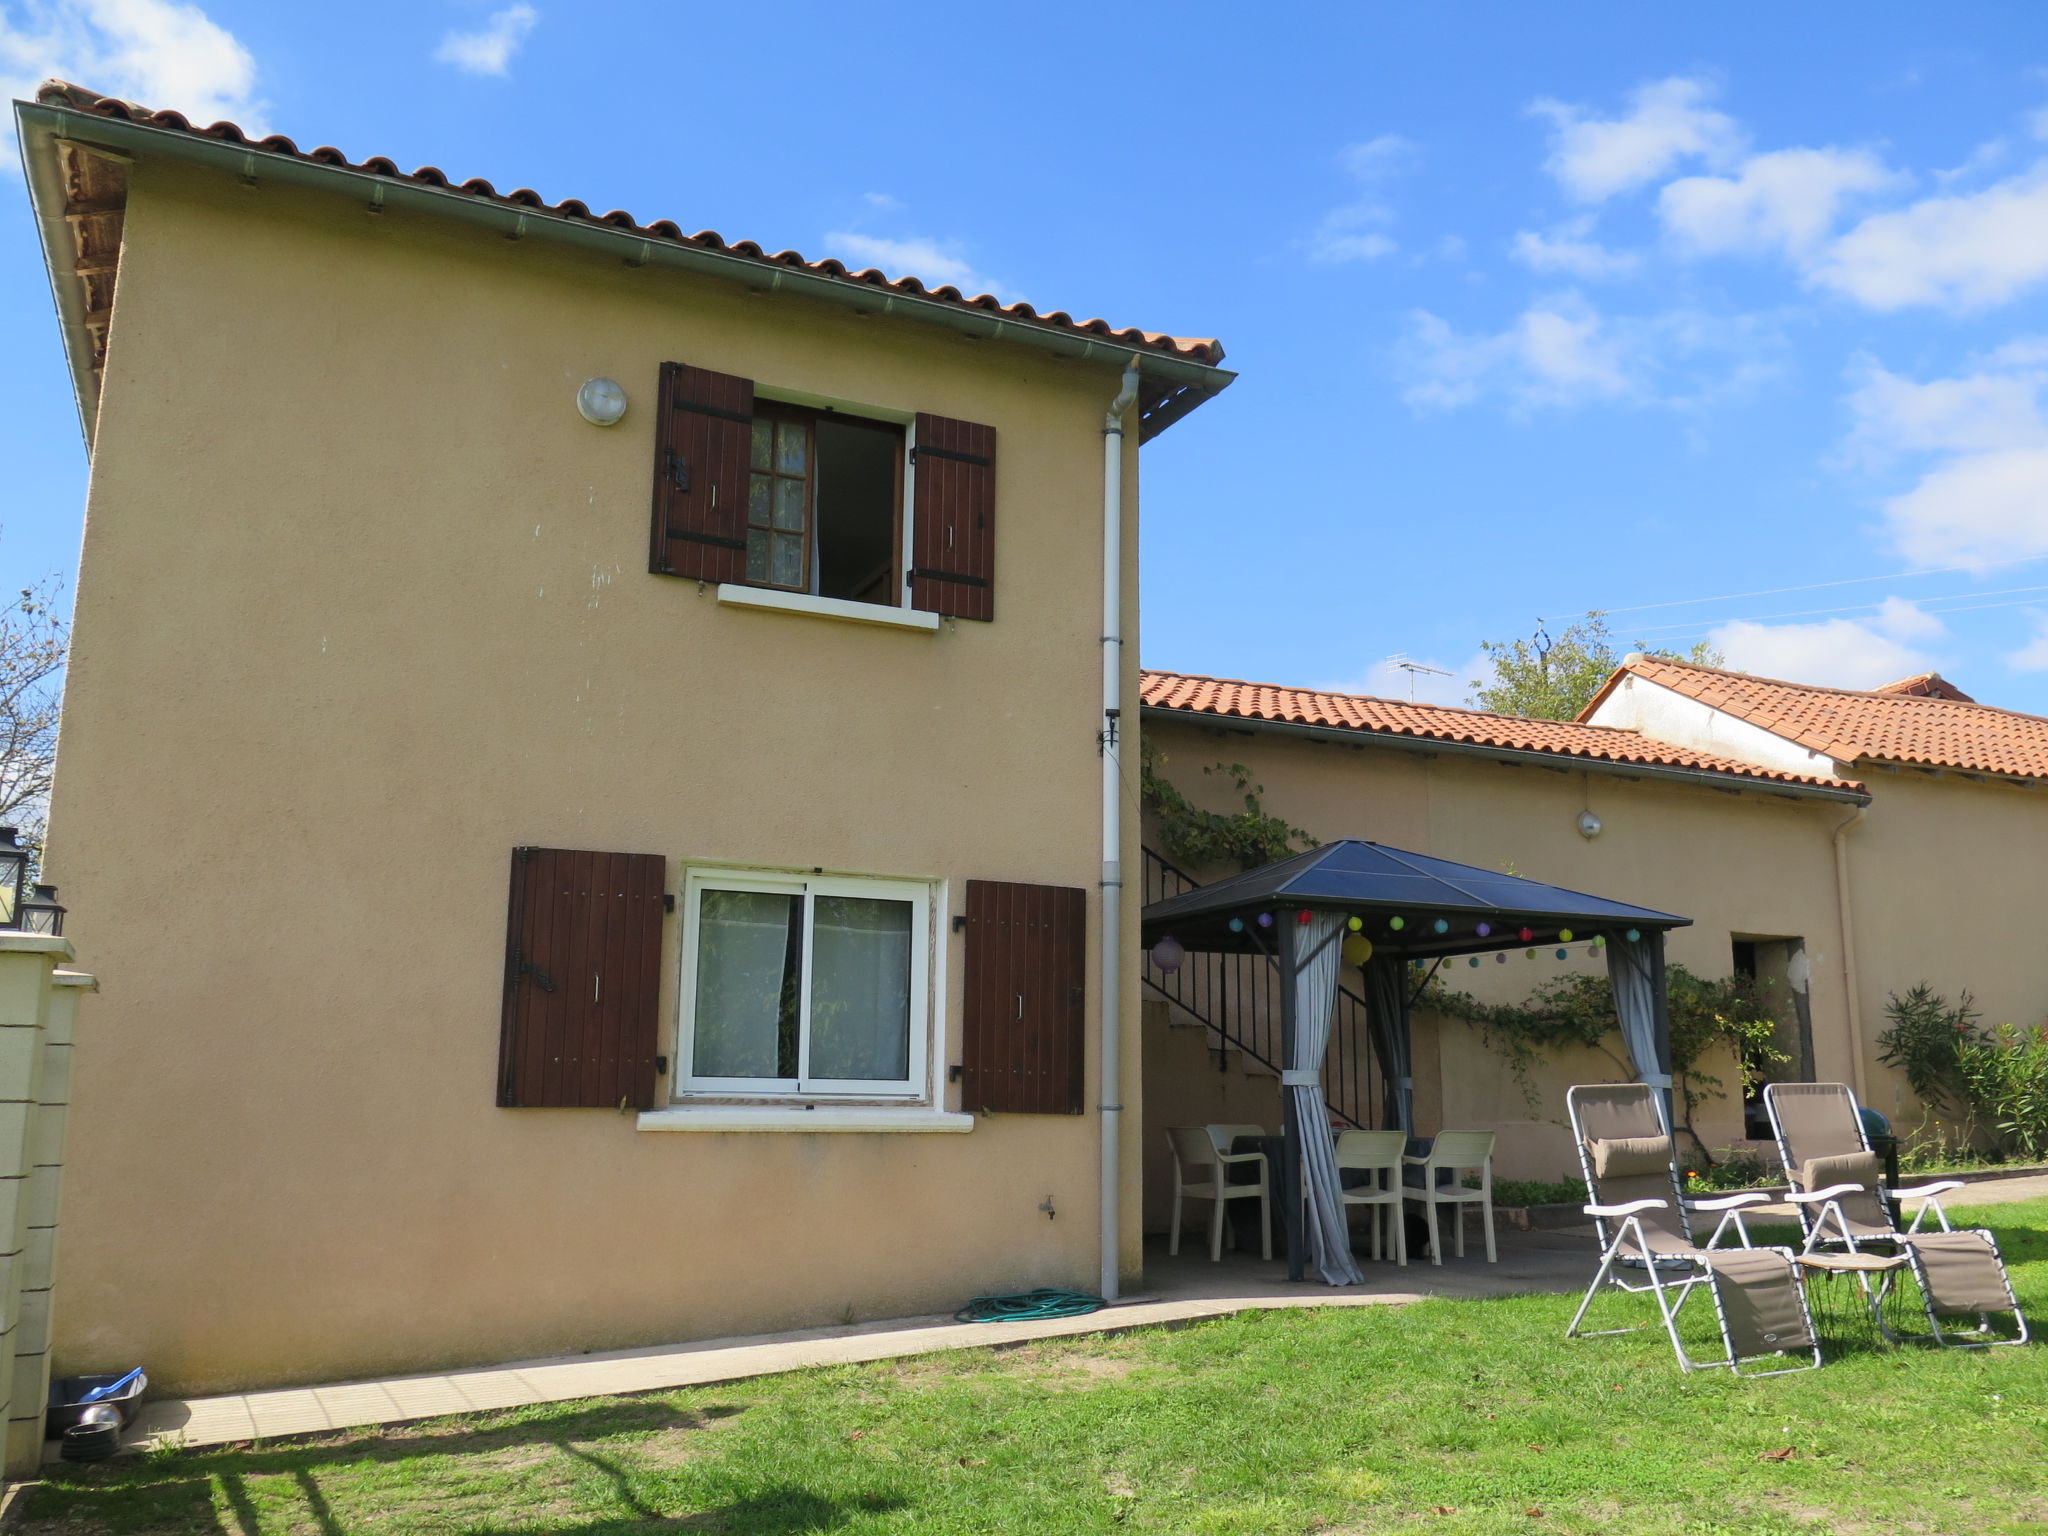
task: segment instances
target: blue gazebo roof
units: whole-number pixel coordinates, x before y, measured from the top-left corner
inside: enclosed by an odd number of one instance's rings
[[[1146,944],[1170,934],[1193,952],[1260,948],[1254,937],[1258,913],[1272,913],[1276,922],[1300,909],[1344,912],[1365,919],[1363,931],[1376,946],[1412,956],[1460,954],[1559,942],[1560,933],[1570,929],[1575,939],[1634,930],[1662,930],[1690,924],[1691,919],[1510,875],[1360,840],[1346,838],[1150,904],[1142,912]]]

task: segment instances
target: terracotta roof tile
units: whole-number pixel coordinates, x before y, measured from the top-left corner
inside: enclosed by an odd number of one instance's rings
[[[1935,673],[1902,680],[1875,691],[1842,690],[1745,675],[1661,658],[1630,659],[1607,683],[1588,710],[1589,714],[1623,674],[1633,673],[1845,763],[1879,761],[2026,778],[2048,778],[2048,719],[1975,703]]]
[[[1141,672],[1141,700],[1144,707],[1247,719],[1356,730],[1363,734],[1409,737],[1614,763],[1686,769],[1751,781],[1807,785],[1859,792],[1863,786],[1847,780],[1800,775],[1707,754],[1642,736],[1632,729],[1506,716],[1450,707],[1169,672]]]
[[[1975,703],[1974,699],[1936,672],[1929,672],[1905,678],[1883,685],[1874,691],[1883,694],[1895,694],[1942,698],[1964,703]]]
[[[358,170],[435,187],[450,188],[482,198],[548,212],[560,217],[610,225],[654,239],[686,244],[775,266],[800,268],[812,274],[990,312],[1009,320],[1091,335],[1212,365],[1222,362],[1225,349],[1213,338],[1189,338],[1133,328],[1117,328],[1100,319],[1077,320],[1065,311],[1041,312],[1025,302],[1005,304],[988,293],[969,297],[951,285],[929,288],[913,277],[893,278],[874,268],[855,271],[831,258],[813,261],[790,249],[771,254],[753,241],[728,242],[711,230],[687,236],[672,220],[660,219],[644,225],[622,209],[596,215],[582,202],[571,198],[549,207],[538,193],[522,188],[500,195],[488,181],[474,177],[457,183],[436,167],[426,166],[407,174],[383,155],[352,163],[340,150],[325,146],[302,152],[290,138],[275,134],[255,140],[230,121],[198,126],[176,111],[151,109],[56,79],[41,85],[36,98],[42,103],[246,146],[253,151]]]

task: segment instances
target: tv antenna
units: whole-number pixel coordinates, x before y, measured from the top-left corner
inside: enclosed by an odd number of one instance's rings
[[[1406,672],[1409,676],[1410,702],[1416,702],[1416,679],[1418,674],[1449,677],[1455,675],[1452,671],[1411,660],[1405,653],[1398,653],[1387,658],[1387,664],[1392,668]]]

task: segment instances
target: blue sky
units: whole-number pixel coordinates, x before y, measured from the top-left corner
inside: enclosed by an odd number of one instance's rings
[[[1136,325],[1223,338],[1241,381],[1145,450],[1143,660],[1157,667],[1405,695],[1395,653],[1451,670],[1418,682],[1420,697],[1461,700],[1480,644],[1603,607],[1622,641],[1678,648],[1711,637],[1741,669],[1861,687],[1934,666],[1985,701],[2048,714],[2048,18],[2038,4],[1661,7],[1555,4],[967,8],[432,1],[311,7],[233,0],[0,0],[0,81],[14,93],[50,71],[152,104],[543,192]],[[0,170],[0,577],[11,586],[71,570],[87,472],[19,173]]]

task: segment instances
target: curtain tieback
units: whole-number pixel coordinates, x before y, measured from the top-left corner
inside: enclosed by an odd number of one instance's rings
[[[1281,1076],[1281,1086],[1286,1087],[1321,1087],[1321,1077],[1318,1069],[1283,1069]]]

